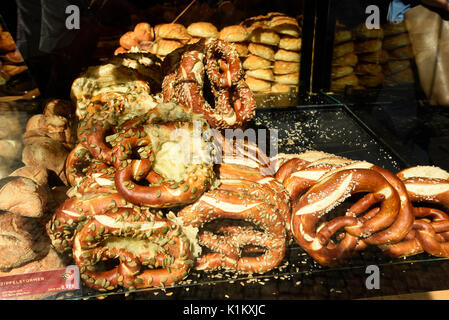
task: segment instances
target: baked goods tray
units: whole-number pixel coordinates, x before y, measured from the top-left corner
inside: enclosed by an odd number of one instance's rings
[[[186,279],[172,287],[161,289],[152,288],[130,292],[124,291],[101,293],[84,288],[77,292],[57,297],[61,299],[94,298],[122,299],[128,297],[135,299],[276,299],[288,297],[302,299],[313,295],[304,292],[304,276],[310,279],[310,275],[331,275],[333,293],[344,292],[348,285],[343,279],[342,273],[356,273],[356,277],[365,279],[365,268],[370,265],[383,266],[441,260],[424,254],[404,259],[392,259],[383,254],[377,247],[370,247],[346,261],[344,265],[332,268],[323,267],[314,262],[295,242],[290,241],[283,263],[268,273],[247,275],[230,272],[214,272],[192,271]],[[344,104],[322,104],[304,106],[258,109],[257,114],[248,127],[260,133],[265,129],[273,134],[267,134],[271,147],[278,145],[278,153],[298,153],[310,150],[318,150],[357,160],[366,160],[394,172],[408,166],[406,160],[389,147],[381,138],[377,136]],[[343,204],[334,214],[343,214],[345,209]],[[311,287],[321,286],[318,282]]]

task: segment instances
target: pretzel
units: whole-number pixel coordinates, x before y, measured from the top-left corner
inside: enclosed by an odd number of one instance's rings
[[[233,69],[226,69],[224,80],[225,84],[230,79],[232,85],[224,88],[220,86],[222,77],[217,75],[216,64],[219,62],[207,60],[213,59],[213,53],[217,45],[227,52],[235,49],[221,41],[211,39],[206,42],[205,47],[206,54],[210,58],[206,58],[199,46],[195,46],[183,53],[178,67],[174,72],[170,73],[164,78],[162,86],[163,97],[165,102],[171,101],[186,106],[195,113],[203,115],[211,127],[219,129],[241,127],[254,117],[255,113],[255,100],[251,92],[246,84],[243,80],[242,71],[239,59],[230,61]],[[212,68],[215,72],[210,70],[206,73],[211,74],[217,82],[217,88],[212,80],[212,92],[214,96],[215,104],[215,108],[212,108],[203,95],[203,91],[205,79],[205,71],[204,59],[206,59],[206,67]]]
[[[345,259],[351,256],[360,245],[359,238],[363,241],[374,234],[390,226],[397,217],[401,203],[398,194],[382,175],[374,170],[366,169],[347,169],[345,170],[337,171],[310,188],[293,206],[292,215],[292,231],[297,243],[319,263],[326,266],[338,265]],[[331,220],[328,224],[324,235],[322,230],[317,231],[317,224],[321,218],[351,195],[359,192],[370,192],[372,202],[380,202],[380,209],[370,213],[370,218],[362,221],[355,216],[348,215]],[[344,227],[346,232],[343,239],[337,244],[331,240],[331,234]],[[352,232],[351,228],[355,228],[358,232]]]
[[[207,270],[226,269],[244,273],[263,273],[277,266],[284,258],[286,243],[286,235],[283,217],[270,205],[265,201],[239,192],[217,189],[204,194],[197,202],[182,209],[178,214],[185,225],[201,228],[207,223],[217,219],[229,219],[253,223],[257,229],[262,229],[264,232],[247,231],[239,233],[240,237],[230,242],[232,250],[217,250],[220,252],[205,253],[197,260],[195,268],[199,270]],[[242,246],[247,244],[256,245],[265,249],[263,254],[257,257],[243,257],[237,254]],[[215,241],[203,241],[213,248],[222,248],[227,238],[221,238],[217,236]],[[236,248],[238,243],[240,249]]]
[[[59,252],[70,252],[72,248],[74,236],[91,217],[97,214],[100,214],[108,210],[117,210],[114,208],[127,207],[133,206],[128,203],[117,193],[90,193],[77,197],[73,197],[68,199],[63,203],[57,209],[46,226],[47,233],[51,240],[52,246]]]
[[[77,144],[72,150],[67,157],[65,165],[65,172],[67,180],[70,185],[74,185],[76,181],[84,177],[85,177],[85,172],[93,160],[91,155],[88,149],[81,144]]]
[[[380,247],[388,256],[399,257],[408,256],[426,252],[432,255],[442,257],[449,257],[449,217],[444,211],[434,208],[429,208],[420,206],[413,209],[415,219],[412,229],[404,240],[395,244],[387,245]],[[425,203],[442,206],[445,210],[449,210],[449,173],[440,168],[429,166],[416,166],[402,171],[397,174],[403,181],[409,195],[411,201],[418,204]]]
[[[156,208],[162,208],[173,207],[194,202],[211,186],[214,177],[212,165],[205,162],[204,155],[200,157],[200,163],[194,163],[190,162],[181,181],[167,179],[152,169],[156,151],[152,148],[156,145],[155,138],[159,135],[175,135],[177,129],[183,130],[191,135],[193,131],[193,124],[189,122],[172,121],[164,123],[136,126],[135,120],[130,120],[134,125],[124,124],[125,129],[120,131],[114,144],[112,156],[116,170],[115,181],[117,190],[126,200],[136,204]],[[195,151],[199,153],[204,153],[205,149],[204,145]],[[136,150],[140,159],[136,160],[131,159]],[[138,184],[146,179],[148,186]],[[158,131],[150,137],[152,130]]]
[[[81,277],[86,286],[101,291],[113,290],[120,286],[131,290],[152,287],[166,287],[176,284],[187,276],[192,264],[189,243],[179,226],[165,219],[155,218],[130,209],[122,208],[115,212],[108,211],[100,215],[96,215],[79,231],[75,237],[73,248],[73,256],[80,269]],[[97,262],[118,259],[119,265],[103,272],[97,266]]]

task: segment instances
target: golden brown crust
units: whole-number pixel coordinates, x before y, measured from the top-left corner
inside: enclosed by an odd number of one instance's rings
[[[384,75],[383,73],[379,73],[375,75],[365,75],[359,76],[359,83],[364,86],[369,88],[372,87],[377,87],[382,85],[384,81]]]
[[[281,49],[277,50],[274,56],[275,60],[285,61],[292,62],[300,62],[301,54],[298,52]]]
[[[264,69],[269,68],[273,65],[271,61],[252,54],[249,54],[243,62],[243,68],[247,70],[260,69]]]
[[[153,41],[154,39],[154,30],[149,23],[143,22],[137,24],[134,29],[134,36],[136,40],[140,42],[143,41]]]
[[[280,40],[280,36],[275,32],[271,30],[258,28],[249,33],[248,40],[251,42],[255,43],[259,43],[269,45],[276,46],[279,44]]]
[[[389,51],[389,55],[391,59],[399,59],[397,60],[406,59],[413,59],[414,57],[413,49],[411,45],[407,45],[407,46],[400,47]]]
[[[383,29],[379,28],[369,29],[366,27],[365,23],[361,23],[363,24],[360,24],[354,28],[354,34],[357,39],[383,39],[384,37]]]
[[[375,52],[363,54],[359,55],[358,57],[361,62],[383,64],[387,62],[389,58],[389,54],[386,50],[382,49],[382,50]]]
[[[289,85],[278,83],[273,83],[272,87],[271,88],[271,92],[274,93],[289,93],[291,89],[292,88],[297,86],[293,85]]]
[[[160,39],[181,40],[189,40],[191,37],[187,31],[187,30],[182,24],[178,24],[174,23],[175,24],[161,24],[157,25],[154,27],[155,37],[156,40]]]
[[[298,85],[299,81],[299,72],[296,72],[287,74],[279,75],[275,75],[275,82],[277,82],[281,84]]]
[[[239,57],[243,58],[248,56],[249,53],[248,46],[246,43],[242,42],[235,42],[231,44],[236,48],[234,49],[236,49],[239,56]]]
[[[402,71],[406,69],[410,68],[410,61],[408,60],[391,60],[393,61],[389,61],[385,66],[384,64],[384,72],[387,76],[388,75]]]
[[[333,66],[332,69],[331,74],[331,78],[334,79],[343,77],[348,75],[352,73],[354,69],[350,66]]]
[[[270,46],[262,44],[253,43],[249,43],[248,46],[248,50],[250,53],[268,60],[273,61],[275,60],[275,53],[274,49]]]
[[[408,33],[401,33],[403,34],[395,35],[384,38],[383,43],[383,48],[388,51],[396,49],[402,47],[410,45],[410,39]]]
[[[243,26],[239,25],[233,25],[225,27],[219,31],[219,39],[229,42],[242,42],[246,41],[248,37],[248,33],[246,29]]]
[[[373,64],[364,63],[356,65],[355,70],[354,70],[357,75],[363,75],[367,74],[376,75],[382,72],[382,66],[378,64]]]
[[[270,67],[269,69],[260,69],[248,70],[246,71],[246,75],[251,77],[254,78],[269,81],[274,81],[274,76],[273,71]]]
[[[334,36],[334,45],[336,45],[353,40],[353,35],[351,30],[345,29],[337,29]]]
[[[333,57],[335,58],[340,57],[349,53],[354,52],[354,42],[352,41],[348,41],[350,42],[347,42],[334,46],[333,53]]]
[[[360,84],[357,76],[353,73],[347,76],[332,80],[330,89],[333,91],[340,91],[344,90],[347,86],[351,86],[354,87]]]
[[[298,62],[294,62],[282,61],[278,60],[280,61],[275,61],[274,65],[273,66],[273,70],[274,74],[286,74],[290,73],[299,72],[300,65]]]
[[[212,23],[208,22],[194,22],[187,27],[187,32],[188,32],[190,36],[200,38],[218,38],[219,34],[218,30]]]
[[[349,53],[340,57],[337,57],[332,60],[332,65],[335,66],[350,66],[354,67],[358,62],[358,57],[356,54],[352,53]]]
[[[271,87],[271,82],[269,81],[258,79],[247,75],[245,78],[247,84],[251,91],[256,92],[266,92],[270,91]]]
[[[285,36],[280,39],[278,46],[281,49],[295,51],[300,51],[302,46],[302,38],[298,38]]]

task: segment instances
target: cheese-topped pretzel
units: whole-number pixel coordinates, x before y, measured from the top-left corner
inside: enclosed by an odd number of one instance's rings
[[[265,200],[256,198],[246,193],[217,189],[205,193],[197,202],[182,209],[178,214],[185,225],[201,228],[206,224],[217,219],[230,219],[236,221],[245,221],[254,224],[254,230],[246,230],[240,234],[241,238],[236,238],[235,233],[233,241],[228,242],[227,237],[232,236],[228,234],[223,237],[210,235],[200,236],[204,244],[209,244],[208,247],[213,250],[214,248],[219,252],[205,253],[198,259],[195,268],[202,270],[213,270],[222,268],[244,273],[263,273],[277,266],[284,258],[286,243],[286,233],[283,218],[275,209],[275,207],[269,204]],[[249,244],[256,245],[264,249],[262,255],[256,257],[252,256],[241,256],[242,247]],[[222,249],[226,241],[231,245],[229,249]],[[211,241],[213,237],[217,241]]]
[[[293,205],[292,216],[292,231],[297,243],[319,263],[328,266],[337,265],[354,253],[358,245],[358,238],[366,238],[390,226],[396,220],[400,206],[400,200],[396,191],[381,174],[373,170],[365,169],[347,169],[333,173],[313,186]],[[335,221],[331,222],[334,226],[326,229],[335,232],[343,226],[346,231],[345,237],[338,244],[333,241],[329,232],[326,236],[320,235],[318,221],[351,195],[359,192],[368,192],[373,195],[373,200],[380,204],[380,209],[374,214],[370,214],[370,219],[361,221],[355,216],[348,215],[341,217],[337,217]],[[348,231],[354,227],[359,230],[355,232]]]
[[[113,290],[120,286],[131,289],[137,289],[149,287],[166,287],[177,283],[187,276],[192,264],[189,241],[183,233],[179,225],[167,220],[125,208],[122,208],[114,212],[110,211],[94,216],[75,236],[73,247],[73,257],[80,268],[81,278],[86,286],[102,291]],[[97,267],[98,262],[117,259],[120,264],[107,270]]]
[[[208,146],[202,136],[202,127],[198,128],[199,132],[195,133],[194,122],[173,121],[158,123],[148,123],[140,125],[131,119],[132,125],[126,124],[124,129],[119,132],[114,143],[113,152],[113,159],[116,170],[115,181],[117,190],[124,198],[133,203],[156,208],[162,208],[173,207],[194,202],[203,193],[208,190],[214,179],[213,169]]]

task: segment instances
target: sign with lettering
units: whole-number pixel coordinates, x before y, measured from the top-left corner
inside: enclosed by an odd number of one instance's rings
[[[79,270],[77,266],[72,265],[62,269],[30,273],[0,277],[0,299],[7,299],[16,298],[24,296],[43,294],[49,294],[67,291],[76,290],[80,288],[80,283]]]

